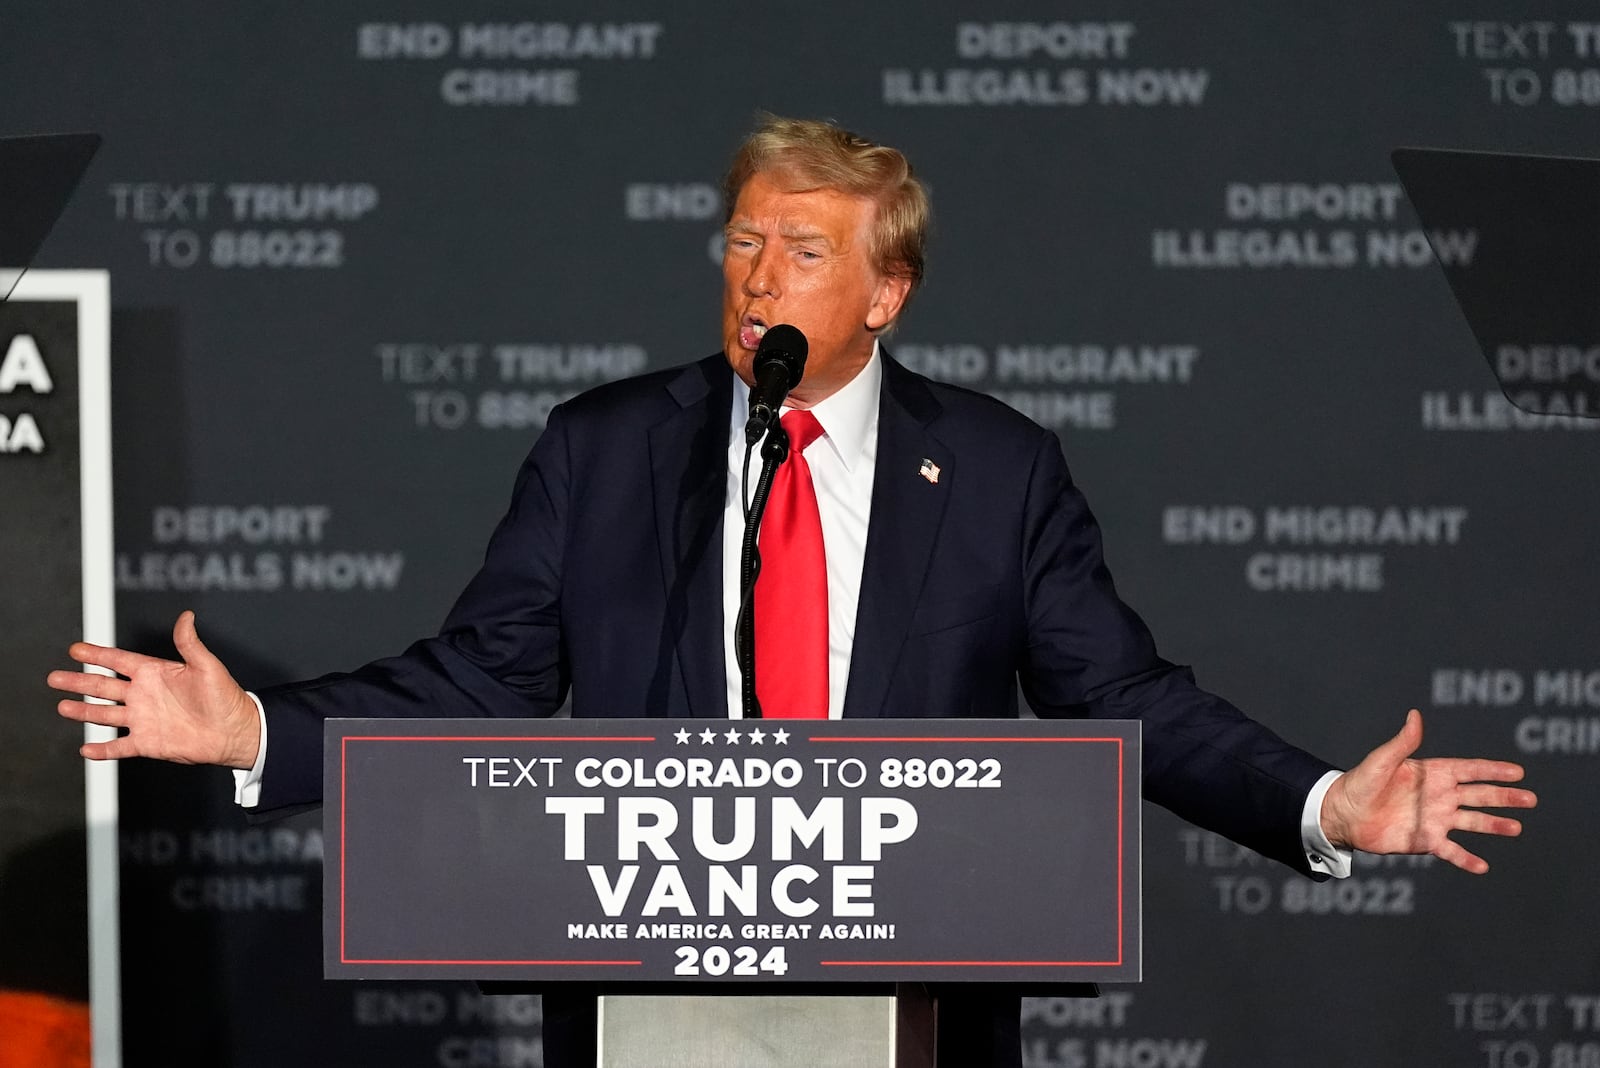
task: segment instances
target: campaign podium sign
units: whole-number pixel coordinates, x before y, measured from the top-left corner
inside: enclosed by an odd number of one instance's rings
[[[325,975],[329,978],[442,978],[628,984],[726,984],[1136,981],[1141,977],[1139,726],[1133,721],[965,720],[427,720],[329,720],[325,729]]]

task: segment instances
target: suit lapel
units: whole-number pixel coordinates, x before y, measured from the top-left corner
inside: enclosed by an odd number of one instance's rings
[[[942,408],[923,382],[885,355],[872,503],[844,714],[852,718],[885,716],[895,711],[886,707],[887,693],[919,598],[948,501],[951,478],[956,477],[954,457],[928,430]],[[931,482],[922,472],[924,460],[938,465],[937,483]]]
[[[727,718],[727,707],[723,655],[721,549],[723,505],[727,482],[727,436],[731,398],[731,372],[720,354],[689,367],[667,387],[680,409],[650,429],[649,444],[657,535],[667,608],[666,619],[684,682],[689,715],[698,718]],[[670,698],[661,707],[673,708]]]

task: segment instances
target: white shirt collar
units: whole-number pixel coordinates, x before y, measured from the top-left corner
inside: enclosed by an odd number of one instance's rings
[[[869,360],[851,381],[810,409],[824,430],[825,438],[848,472],[861,457],[876,432],[883,370],[879,345],[876,339]],[[749,387],[735,375],[731,421],[732,431],[741,441],[749,403]],[[791,410],[785,404],[783,412]]]

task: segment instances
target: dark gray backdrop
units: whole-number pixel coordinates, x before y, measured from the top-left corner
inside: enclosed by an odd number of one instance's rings
[[[1315,13],[1275,3],[784,6],[618,3],[115,6],[13,2],[0,14],[1,132],[94,128],[107,143],[41,263],[112,269],[120,641],[157,653],[178,610],[197,608],[201,632],[250,685],[320,673],[394,650],[435,625],[473,566],[549,404],[604,378],[683,362],[716,349],[718,286],[710,187],[756,109],[833,118],[907,150],[932,187],[937,219],[928,284],[889,346],[909,362],[999,393],[1056,428],[1105,528],[1111,566],[1172,659],[1197,664],[1202,681],[1329,759],[1353,763],[1418,704],[1428,715],[1428,748],[1523,758],[1545,798],[1525,841],[1484,846],[1495,873],[1475,880],[1439,864],[1371,861],[1336,889],[1312,886],[1147,809],[1147,982],[1094,1003],[1032,1002],[1024,1036],[1034,1068],[1133,1065],[1583,1065],[1600,1059],[1600,946],[1583,904],[1597,871],[1580,800],[1597,752],[1590,550],[1598,532],[1590,424],[1510,420],[1421,240],[1385,156],[1398,143],[1576,153],[1592,151],[1600,87],[1591,5],[1355,3]],[[528,999],[492,1004],[461,988],[323,983],[318,976],[320,841],[314,822],[246,829],[223,774],[131,764],[122,775],[125,1017],[129,1063],[532,1065],[538,1013]],[[1397,535],[1363,543],[1361,509],[1402,508]]]

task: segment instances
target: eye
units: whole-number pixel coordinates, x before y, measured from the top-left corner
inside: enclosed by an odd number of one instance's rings
[[[818,261],[823,258],[820,253],[806,249],[800,249],[795,253],[801,260],[810,262],[814,261]]]
[[[733,237],[728,239],[727,244],[729,247],[748,250],[757,247],[757,243],[754,238],[746,237]]]

